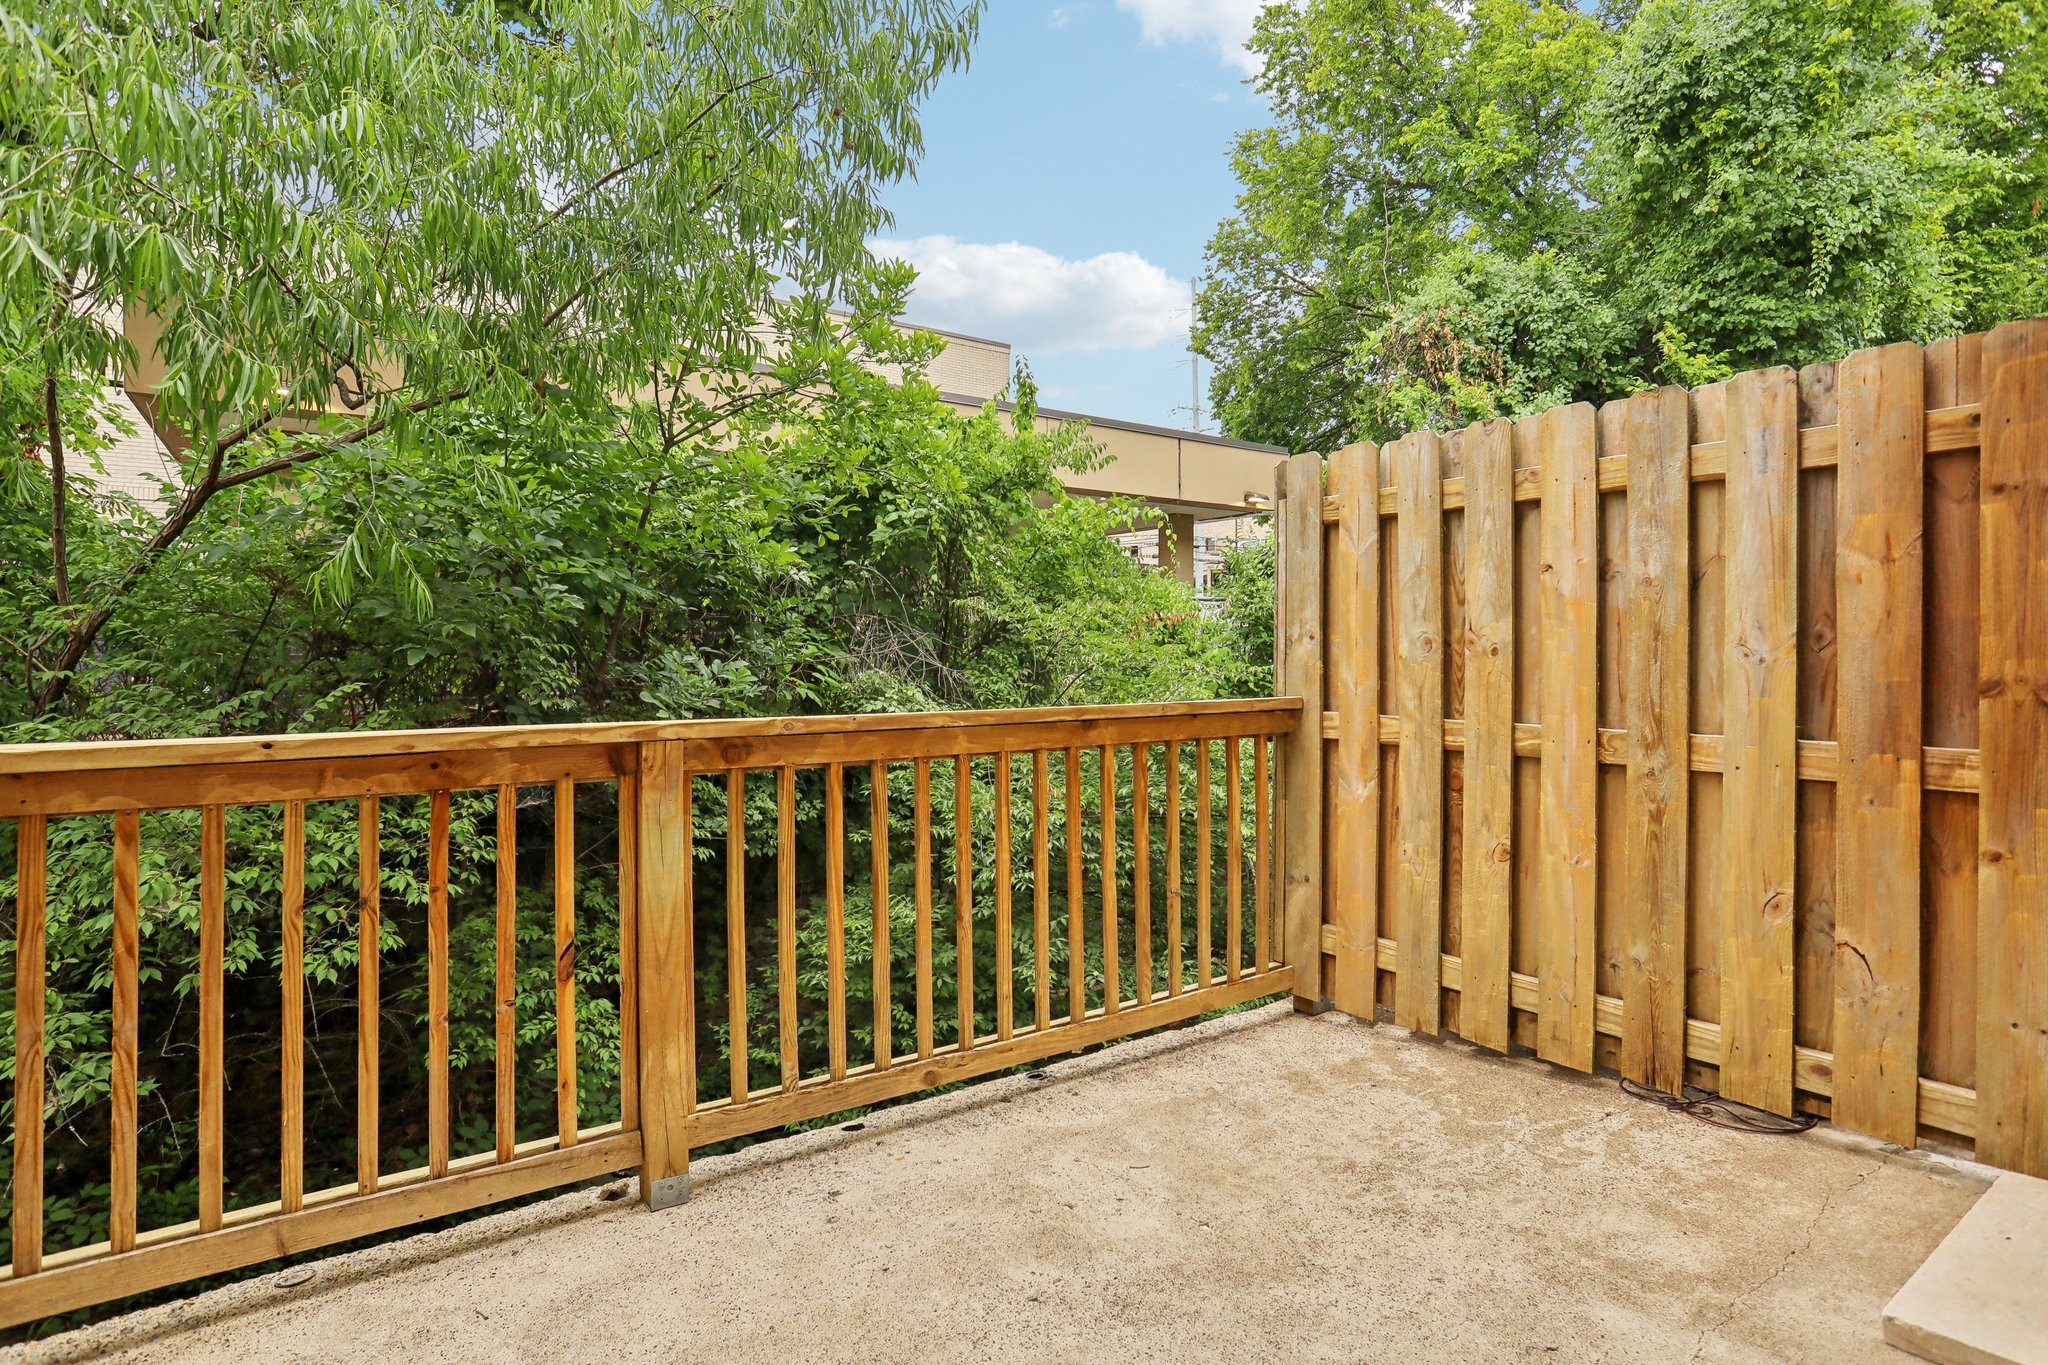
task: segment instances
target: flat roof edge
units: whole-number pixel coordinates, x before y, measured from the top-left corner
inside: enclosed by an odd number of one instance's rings
[[[1086,422],[1091,425],[1219,446],[1250,452],[1285,457],[1290,453],[1283,447],[1251,442],[1210,434],[1041,406],[1038,413],[1058,420]],[[959,393],[941,391],[941,397],[951,404],[978,407],[989,400]],[[1006,412],[1014,410],[1015,403],[998,400],[997,407]]]

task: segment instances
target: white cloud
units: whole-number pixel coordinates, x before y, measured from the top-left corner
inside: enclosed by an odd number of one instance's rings
[[[911,321],[1010,342],[1017,350],[1029,354],[1145,348],[1186,335],[1190,286],[1134,252],[1110,252],[1074,261],[1022,243],[978,244],[939,235],[904,240],[880,238],[871,244],[877,255],[909,261],[920,273],[908,309]]]
[[[1071,18],[1068,10],[1063,7],[1055,7],[1047,17],[1047,26],[1056,30],[1066,28]]]
[[[1251,75],[1259,74],[1260,62],[1245,46],[1253,31],[1255,18],[1269,0],[1117,0],[1118,9],[1137,15],[1145,40],[1157,44],[1178,41],[1213,43],[1221,60]]]

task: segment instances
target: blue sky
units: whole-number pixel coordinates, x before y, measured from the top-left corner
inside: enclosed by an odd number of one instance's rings
[[[948,77],[925,108],[926,154],[915,179],[887,192],[897,223],[875,245],[918,265],[922,276],[907,313],[909,320],[1011,342],[1032,363],[1046,405],[1178,427],[1189,424],[1188,288],[1201,266],[1202,247],[1235,198],[1227,157],[1233,133],[1264,120],[1263,106],[1245,83],[1252,64],[1242,45],[1260,0],[992,0],[970,68]]]

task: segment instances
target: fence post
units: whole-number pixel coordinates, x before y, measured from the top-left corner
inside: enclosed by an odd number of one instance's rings
[[[1317,1014],[1332,1007],[1325,976],[1321,937],[1323,918],[1323,752],[1322,723],[1324,703],[1323,633],[1324,551],[1322,459],[1307,452],[1284,460],[1276,471],[1276,693],[1301,697],[1302,707],[1294,732],[1280,737],[1280,799],[1283,945],[1287,960],[1295,969],[1293,998],[1296,1010]]]
[[[637,1055],[626,1063],[637,1067],[641,1140],[641,1198],[650,1209],[659,1210],[685,1202],[689,1192],[689,1117],[694,1101],[694,972],[691,921],[691,782],[679,742],[648,742],[638,746],[637,810],[621,814],[638,822],[636,963]]]
[[[1330,540],[1326,582],[1328,626],[1326,683],[1327,705],[1337,718],[1338,733],[1327,776],[1329,811],[1329,917],[1336,930],[1332,967],[1334,1007],[1370,1023],[1376,1016],[1381,788],[1380,702],[1381,526],[1379,508],[1379,449],[1369,442],[1347,446],[1329,458],[1329,485],[1339,522]]]

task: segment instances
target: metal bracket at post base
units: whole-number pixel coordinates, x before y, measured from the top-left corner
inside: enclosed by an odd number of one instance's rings
[[[657,1212],[678,1206],[688,1201],[690,1192],[690,1175],[686,1172],[674,1176],[649,1182],[642,1178],[642,1199],[648,1210]]]

